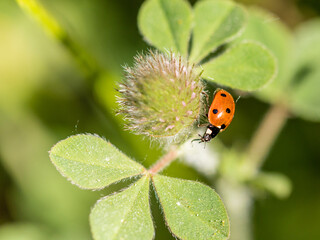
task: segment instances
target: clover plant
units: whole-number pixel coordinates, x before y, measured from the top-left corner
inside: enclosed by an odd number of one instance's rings
[[[188,2],[183,0],[148,0],[141,7],[138,18],[138,26],[145,40],[157,49],[136,56],[134,66],[125,68],[125,77],[118,87],[119,113],[124,116],[127,129],[137,134],[145,135],[159,142],[169,149],[167,154],[156,163],[152,168],[148,169],[116,149],[110,142],[91,134],[80,134],[61,141],[50,150],[50,158],[59,171],[73,183],[84,189],[100,189],[120,180],[137,176],[137,181],[119,193],[104,197],[97,202],[90,214],[90,223],[94,239],[153,239],[155,232],[149,207],[150,181],[159,200],[168,227],[175,236],[181,239],[228,239],[230,232],[230,225],[228,216],[222,200],[213,189],[198,182],[183,180],[164,176],[158,173],[181,154],[179,148],[192,135],[205,103],[202,93],[207,80],[229,87],[246,91],[260,89],[275,76],[276,64],[272,53],[261,43],[250,40],[245,40],[235,43],[231,42],[242,34],[246,24],[246,13],[243,7],[230,1],[212,0],[200,1],[192,8]],[[219,55],[206,59],[212,52],[217,51],[222,45],[225,49]]]
[[[90,225],[94,239],[137,239],[141,240],[154,239],[156,232],[151,215],[149,200],[151,192],[155,192],[167,226],[176,238],[188,240],[211,239],[228,239],[230,235],[230,222],[226,207],[216,191],[202,183],[165,176],[160,172],[177,158],[184,158],[187,144],[198,131],[198,124],[207,111],[207,102],[205,98],[205,90],[214,84],[232,90],[234,94],[254,91],[255,96],[273,105],[247,149],[228,148],[216,139],[209,144],[219,146],[221,163],[218,169],[220,178],[243,186],[266,190],[280,197],[286,197],[290,192],[290,181],[281,174],[260,172],[260,168],[275,138],[288,118],[290,113],[311,120],[320,120],[320,99],[315,85],[319,85],[319,68],[315,67],[319,60],[319,51],[314,51],[313,47],[320,41],[319,31],[313,31],[320,26],[319,21],[310,22],[297,31],[294,42],[291,34],[279,21],[271,21],[274,16],[258,9],[246,9],[233,1],[217,0],[207,0],[197,1],[193,7],[187,0],[146,0],[142,5],[138,15],[138,26],[144,40],[153,47],[134,57],[134,65],[125,67],[123,80],[118,84],[118,104],[117,113],[125,119],[125,129],[135,134],[142,135],[158,143],[167,153],[148,169],[140,163],[123,153],[105,138],[92,134],[77,134],[59,142],[50,150],[50,159],[60,173],[74,184],[83,189],[100,190],[122,180],[131,178],[134,182],[122,191],[100,198],[90,212]],[[82,59],[87,59],[78,46],[35,0],[17,0],[22,7],[42,23],[49,32],[66,46],[82,66],[93,73],[101,71]],[[196,167],[201,173],[201,167]]]

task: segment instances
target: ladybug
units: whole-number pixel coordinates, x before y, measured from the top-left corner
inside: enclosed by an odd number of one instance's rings
[[[224,131],[230,124],[234,116],[235,110],[235,103],[233,98],[231,94],[226,91],[222,89],[217,89],[214,94],[213,100],[211,105],[207,114],[209,123],[210,123],[207,127],[206,132],[202,135],[204,136],[198,135],[202,138],[194,140],[199,140],[199,142],[209,142],[213,138],[220,132]]]

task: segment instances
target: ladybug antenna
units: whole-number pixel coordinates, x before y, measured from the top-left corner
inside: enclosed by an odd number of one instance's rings
[[[193,143],[195,141],[200,141],[202,139],[194,139],[190,142]]]
[[[198,141],[198,143],[201,143],[201,139],[193,139],[191,142],[192,148],[193,146],[193,142]]]
[[[238,100],[242,97],[239,95],[235,102],[236,102],[237,104]]]

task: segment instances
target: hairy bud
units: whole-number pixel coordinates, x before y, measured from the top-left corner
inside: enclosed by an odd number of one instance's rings
[[[199,74],[195,70],[193,65],[190,65],[179,56],[177,57],[174,53],[166,54],[151,51],[146,55],[138,55],[135,59],[135,63],[133,67],[125,67],[126,74],[124,80],[119,86],[120,95],[118,99],[120,106],[120,113],[124,114],[127,128],[137,134],[142,134],[157,138],[166,137],[177,142],[182,140],[187,137],[194,123],[198,118],[202,104],[201,95],[203,88]]]

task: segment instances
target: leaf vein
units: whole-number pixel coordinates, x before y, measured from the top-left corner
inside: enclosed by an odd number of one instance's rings
[[[224,22],[230,14],[235,8],[236,7],[231,6],[222,18],[218,22],[216,26],[218,26],[214,29],[212,29],[213,33],[209,35],[208,35],[207,39],[203,42],[202,47],[200,49],[198,56],[200,56],[204,53],[203,52],[207,45],[210,45],[210,41],[211,39],[215,34],[218,28],[219,29],[220,27],[222,22]]]
[[[130,170],[128,169],[132,170],[134,168],[132,167],[127,167],[127,168],[123,166],[127,166],[128,165],[116,166],[112,166],[112,167],[110,166],[97,163],[95,163],[91,164],[86,162],[73,159],[68,158],[61,156],[60,156],[56,154],[52,154],[56,157],[69,161],[74,162],[78,162],[84,164],[84,165],[93,166],[104,168],[123,170]]]
[[[131,201],[130,208],[129,206],[128,211],[126,211],[123,219],[126,219],[127,216],[131,211],[132,213],[132,209],[134,205],[138,198],[138,196],[141,192],[140,193],[141,188],[145,185],[143,184],[145,183],[143,182],[140,187],[136,189],[136,193],[134,197],[134,199],[135,200]],[[121,228],[124,224],[125,221],[124,221],[120,223],[120,225],[115,233],[111,239],[116,239],[117,236],[120,232]],[[147,179],[145,177],[145,180],[144,181]]]
[[[159,1],[161,6],[160,10],[161,8],[164,15],[165,15],[165,19],[169,28],[169,32],[171,36],[177,51],[180,51],[178,42],[177,41],[176,37],[174,33],[174,28],[170,20],[169,21],[170,17],[168,11],[164,10],[166,9],[165,6],[164,2],[161,0]]]

